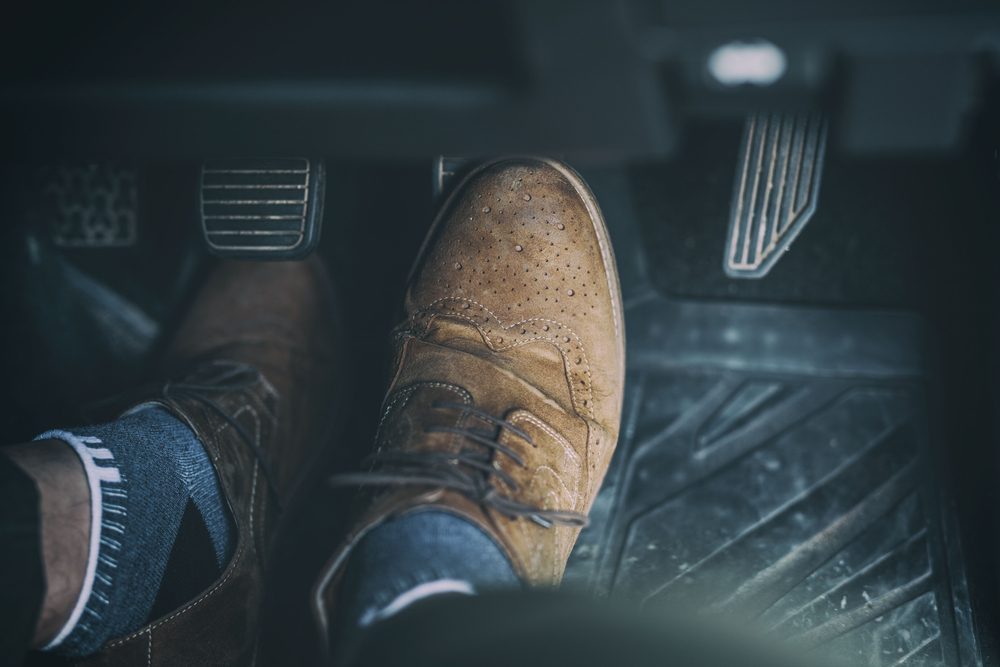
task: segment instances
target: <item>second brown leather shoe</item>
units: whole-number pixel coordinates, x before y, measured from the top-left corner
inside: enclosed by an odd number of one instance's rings
[[[332,290],[320,261],[313,259],[300,263],[224,262],[210,275],[168,351],[167,372],[174,379],[138,396],[138,402],[159,404],[187,424],[197,435],[213,463],[236,534],[235,550],[220,578],[187,603],[126,636],[111,641],[85,665],[242,665],[254,663],[258,644],[258,621],[264,569],[281,510],[326,447],[334,401],[336,324],[333,313]]]
[[[370,470],[337,480],[375,489],[361,503],[362,511],[349,536],[321,573],[313,601],[323,637],[328,637],[336,581],[353,547],[370,529],[389,518],[429,507],[459,515],[481,527],[502,547],[521,579],[532,584],[558,584],[571,550],[602,481],[617,441],[624,383],[624,336],[621,299],[614,257],[605,225],[594,197],[580,177],[564,164],[544,159],[504,159],[480,167],[457,186],[434,223],[413,270],[405,299],[405,320],[395,329],[395,371],[387,391]]]

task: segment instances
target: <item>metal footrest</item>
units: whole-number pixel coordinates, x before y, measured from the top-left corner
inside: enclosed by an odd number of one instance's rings
[[[324,166],[321,161],[302,158],[284,159],[237,159],[208,161],[202,167],[200,213],[205,240],[213,253],[224,257],[282,260],[299,259],[311,252],[320,239],[325,182]]]

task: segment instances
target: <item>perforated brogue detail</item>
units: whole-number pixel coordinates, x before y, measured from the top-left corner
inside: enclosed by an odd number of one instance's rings
[[[615,306],[614,289],[605,259],[609,254],[600,235],[594,233],[593,215],[578,190],[562,172],[531,160],[513,160],[495,165],[453,201],[410,293],[410,326],[415,333],[425,330],[438,315],[463,320],[477,327],[489,348],[497,352],[540,340],[556,346],[563,358],[575,410],[580,416],[600,420],[601,412],[594,404],[593,384],[606,378],[595,378],[592,361],[596,353],[591,347],[595,339],[610,341],[622,336],[617,317],[608,317],[609,305]]]
[[[556,320],[539,317],[506,323],[486,307],[469,299],[458,297],[448,297],[437,300],[411,317],[411,326],[400,334],[419,337],[437,316],[454,318],[468,322],[479,330],[489,348],[496,352],[508,350],[530,343],[544,341],[556,347],[563,358],[575,410],[582,416],[593,418],[592,382],[589,359],[579,335],[568,326]]]

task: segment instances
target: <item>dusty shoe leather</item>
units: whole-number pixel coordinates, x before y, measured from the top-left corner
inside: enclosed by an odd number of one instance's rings
[[[212,274],[198,296],[167,355],[170,376],[178,379],[162,384],[139,402],[161,404],[192,428],[206,448],[218,474],[237,537],[234,553],[219,579],[192,601],[129,635],[111,642],[84,664],[105,665],[251,665],[257,648],[257,624],[264,566],[280,510],[327,443],[334,400],[334,345],[336,337],[330,284],[318,259],[299,263],[224,263]]]
[[[352,548],[367,531],[390,517],[429,507],[463,516],[484,529],[505,551],[522,580],[537,586],[559,583],[569,555],[604,476],[617,441],[624,385],[624,335],[620,292],[614,257],[605,225],[593,195],[575,171],[553,160],[527,158],[498,160],[478,168],[456,187],[433,225],[412,272],[405,299],[405,320],[394,332],[395,370],[387,391],[370,471],[338,477],[337,483],[365,485],[359,517],[347,539],[326,565],[315,588],[313,604],[322,637],[329,637],[337,578]]]

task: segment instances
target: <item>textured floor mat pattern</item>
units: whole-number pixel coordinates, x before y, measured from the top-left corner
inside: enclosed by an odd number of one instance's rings
[[[725,614],[763,624],[771,632],[861,665],[981,665],[971,629],[961,566],[948,568],[944,519],[925,465],[926,424],[921,387],[920,320],[901,313],[815,309],[803,307],[669,300],[646,288],[642,274],[624,275],[629,373],[621,439],[609,474],[570,562],[565,583],[605,596],[625,596],[650,607],[665,605]],[[615,242],[622,265],[638,247],[625,225],[617,224]],[[615,208],[615,195],[594,182],[609,219],[630,214]]]

